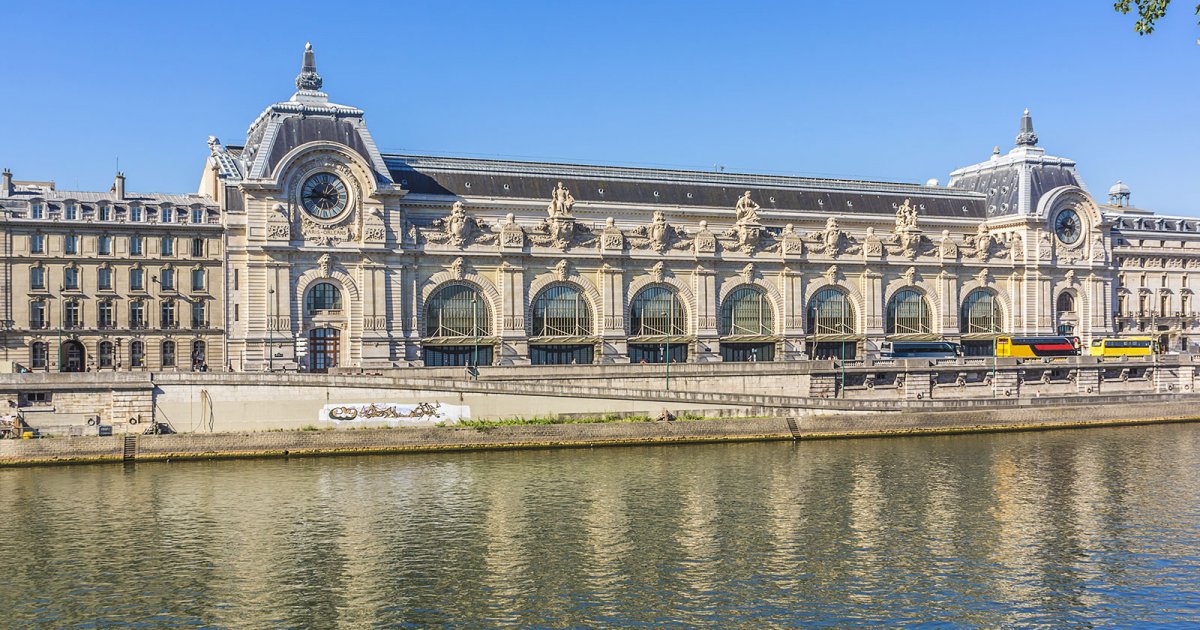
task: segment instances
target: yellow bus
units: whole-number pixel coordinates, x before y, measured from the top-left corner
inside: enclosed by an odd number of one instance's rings
[[[1080,354],[1079,337],[1054,336],[1038,337],[1012,337],[1002,336],[995,339],[995,357],[1036,357],[1075,356]]]
[[[1159,353],[1159,344],[1154,338],[1146,336],[1132,337],[1095,339],[1091,342],[1090,351],[1090,356],[1103,356],[1107,357],[1118,356],[1147,356]]]

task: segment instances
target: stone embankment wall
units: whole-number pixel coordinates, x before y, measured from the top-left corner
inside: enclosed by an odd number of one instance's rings
[[[169,422],[178,432],[230,432],[327,426],[318,420],[323,405],[347,403],[440,403],[469,406],[473,418],[631,414],[657,415],[662,408],[718,416],[786,416],[810,412],[861,414],[1015,407],[1031,401],[1050,401],[1058,405],[1093,404],[1129,404],[1156,395],[1189,394],[1195,390],[1200,356],[1179,355],[1130,359],[1062,358],[1049,361],[983,358],[860,362],[808,361],[803,362],[672,364],[668,389],[666,365],[520,366],[481,369],[477,379],[469,378],[462,368],[411,368],[365,373],[306,374],[161,372],[157,373],[20,374],[0,375],[0,397],[19,402],[30,424],[50,434],[79,433],[90,418],[112,425],[115,433],[139,433],[150,420]]]
[[[498,426],[485,428],[447,427],[354,430],[199,433],[160,436],[84,437],[0,441],[0,465],[17,465],[119,461],[153,461],[234,457],[289,456],[532,448],[670,444],[762,440],[788,440],[987,431],[1044,429],[1187,421],[1197,418],[1200,396],[1191,395],[1144,402],[1140,405],[1076,406],[1029,404],[1003,409],[856,415],[809,413],[796,417],[699,420],[667,423],[660,422]]]

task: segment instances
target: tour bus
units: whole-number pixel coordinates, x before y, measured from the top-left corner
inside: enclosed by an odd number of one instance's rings
[[[1160,351],[1158,341],[1148,336],[1098,339],[1093,340],[1090,347],[1090,356],[1147,356],[1156,354]]]
[[[881,358],[890,359],[923,358],[951,358],[962,356],[962,350],[960,345],[956,343],[939,341],[897,341],[893,342],[883,342],[881,349]]]
[[[1004,336],[996,338],[996,348],[995,357],[1037,357],[1076,356],[1081,354],[1080,341],[1078,337],[1057,336],[1035,337],[1011,337]]]

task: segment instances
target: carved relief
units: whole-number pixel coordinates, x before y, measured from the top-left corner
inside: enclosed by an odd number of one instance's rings
[[[274,239],[290,240],[291,236],[291,219],[285,206],[278,202],[273,208],[271,213],[267,221],[267,238]]]
[[[594,245],[598,240],[590,228],[579,224],[571,217],[558,216],[543,220],[543,223],[529,233],[529,238],[534,244],[542,246],[550,246],[563,250],[573,245],[582,246]]]
[[[365,214],[362,235],[364,243],[382,243],[386,241],[386,227],[383,220],[381,208],[375,207],[371,207]]]
[[[664,280],[665,271],[664,264],[660,261],[651,267],[650,274],[656,283],[660,283]]]
[[[462,280],[465,276],[465,262],[462,257],[458,257],[450,264],[450,272],[454,280]]]
[[[302,218],[301,229],[304,239],[318,245],[331,246],[344,242],[352,242],[358,240],[353,225],[328,225],[315,222],[305,214]]]
[[[331,268],[333,260],[332,256],[329,254],[323,254],[318,260],[318,266],[320,277],[325,278],[331,278]]]
[[[694,241],[694,250],[696,254],[715,253],[717,250],[717,239],[715,234],[708,229],[706,220],[699,223],[699,229]]]
[[[555,277],[560,281],[565,281],[570,275],[570,264],[566,259],[562,259],[555,265],[554,269]]]
[[[684,230],[668,223],[663,212],[659,210],[655,210],[650,224],[636,228],[632,231],[633,241],[637,247],[648,248],[660,253],[669,249],[686,250],[692,246],[687,240],[687,235]]]
[[[782,250],[785,255],[798,255],[804,253],[804,244],[801,236],[797,233],[793,224],[788,224],[785,228],[782,237]]]
[[[612,217],[608,217],[600,238],[600,248],[605,251],[621,252],[624,247],[624,235],[615,225],[615,219]]]
[[[853,254],[860,252],[861,248],[852,237],[840,229],[835,217],[831,216],[826,221],[826,226],[824,230],[810,234],[809,247],[811,251],[829,256],[836,256],[842,253]]]
[[[980,262],[987,262],[990,258],[1003,255],[1006,251],[1001,239],[991,232],[986,224],[980,223],[975,234],[964,237],[961,250],[964,256]]]
[[[878,257],[882,256],[884,250],[882,241],[876,236],[874,227],[868,227],[866,235],[864,239],[863,250],[865,255],[871,257]]]
[[[434,243],[447,243],[455,247],[463,247],[475,243],[487,244],[494,243],[497,236],[491,232],[486,223],[468,215],[462,201],[456,201],[452,206],[450,214],[446,217],[434,221],[430,230],[421,230],[426,241]]]
[[[525,231],[515,222],[514,213],[507,214],[505,223],[501,228],[501,246],[508,248],[520,248],[524,247],[525,241]]]
[[[753,263],[748,263],[738,272],[744,282],[749,283],[752,281],[755,276],[756,269]]]
[[[939,246],[939,251],[940,255],[943,260],[955,260],[958,256],[958,245],[951,239],[949,230],[943,230],[941,240]]]

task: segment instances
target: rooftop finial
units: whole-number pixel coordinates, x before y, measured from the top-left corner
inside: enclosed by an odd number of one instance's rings
[[[1022,117],[1020,131],[1016,138],[1016,142],[1017,146],[1035,146],[1038,141],[1038,137],[1034,131],[1032,120],[1029,110],[1026,108]]]
[[[311,43],[306,43],[303,59],[302,69],[295,82],[298,89],[302,91],[318,91],[322,88],[323,82],[321,76],[317,73],[315,61],[315,55]]]

